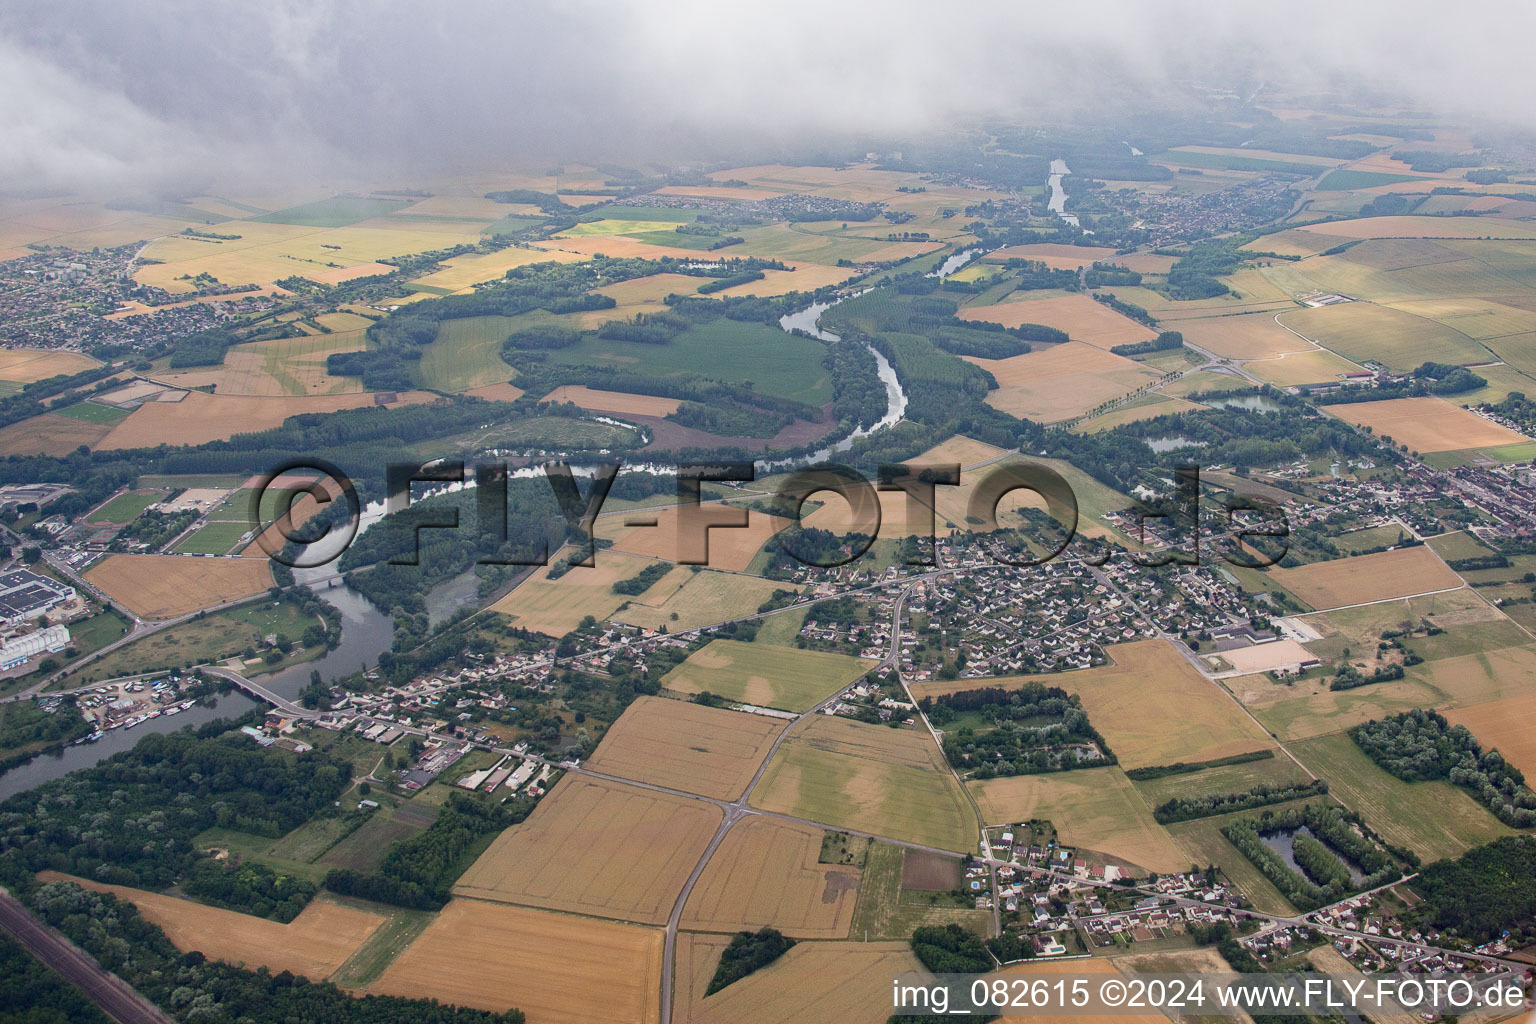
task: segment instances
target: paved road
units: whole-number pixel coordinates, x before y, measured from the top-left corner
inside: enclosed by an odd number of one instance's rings
[[[40,961],[76,987],[105,1013],[120,1024],[173,1024],[172,1020],[120,978],[103,968],[92,958],[62,935],[34,916],[5,889],[0,888],[0,926]]]

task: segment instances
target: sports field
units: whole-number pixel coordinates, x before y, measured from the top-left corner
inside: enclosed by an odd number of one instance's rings
[[[1157,333],[1085,295],[1064,295],[1048,298],[1007,301],[996,305],[964,308],[959,314],[962,319],[992,322],[1014,327],[1027,323],[1041,324],[1065,331],[1072,339],[1103,349],[1118,345],[1150,340],[1156,337]]]
[[[1355,556],[1308,564],[1295,568],[1272,567],[1266,571],[1279,585],[1318,611],[1456,588],[1464,584],[1427,546],[1415,546],[1367,555]]]
[[[963,358],[993,374],[1000,388],[987,394],[987,403],[1005,413],[1042,422],[1054,422],[1086,414],[1103,403],[1125,395],[1155,380],[1158,374],[1129,359],[1077,340],[998,360],[970,357]]]
[[[738,799],[761,764],[770,745],[786,725],[783,720],[644,695],[630,705],[608,731],[586,765],[594,771],[720,799]]]
[[[142,618],[168,618],[260,593],[272,585],[271,571],[266,561],[255,559],[215,558],[169,555],[138,555],[114,554],[89,569],[84,577],[115,601]]]
[[[257,432],[280,426],[286,418],[305,413],[314,413],[375,406],[374,394],[360,393],[307,397],[259,397],[210,394],[193,391],[177,402],[150,401],[143,404],[102,439],[100,447],[104,449],[154,447],[164,443],[195,445],[217,440],[225,440],[238,433]],[[434,400],[438,397],[418,390],[398,394],[398,403],[411,404]]]
[[[843,1024],[879,1024],[890,1016],[892,977],[922,969],[906,942],[847,942],[801,942],[774,962],[706,998],[702,995],[714,968],[692,971],[687,984],[680,964],[673,1019],[685,1024],[761,1024],[765,1022],[834,1021]]]
[[[1381,769],[1343,732],[1289,744],[1301,762],[1328,782],[1332,796],[1359,814],[1387,841],[1413,850],[1426,861],[1458,856],[1470,848],[1512,833],[1463,789],[1442,781],[1407,783]]]
[[[1443,398],[1429,396],[1327,406],[1327,411],[1345,421],[1370,428],[1380,437],[1388,438],[1417,452],[1433,452],[1471,449],[1524,443],[1531,440],[1520,433],[1481,417]]]
[[[692,930],[726,932],[772,927],[799,939],[832,939],[847,938],[861,876],[858,868],[818,863],[823,834],[820,829],[753,816],[738,822],[726,836],[692,890],[681,920],[681,927]]]
[[[163,496],[160,492],[130,491],[118,495],[99,508],[88,517],[89,521],[119,524],[126,524],[138,516],[150,505],[158,501]]]
[[[864,724],[846,719],[817,715],[800,723],[773,759],[751,800],[756,807],[822,823],[956,851],[974,849],[977,827],[973,810],[928,734]]]
[[[1453,724],[1465,725],[1471,731],[1485,751],[1496,750],[1529,779],[1536,779],[1536,691],[1491,702],[1447,710],[1444,716]]]
[[[805,711],[851,684],[874,666],[875,662],[827,652],[784,647],[770,647],[718,638],[699,650],[661,679],[664,688],[689,695],[707,691],[733,701],[792,711]]]
[[[1119,768],[1105,767],[1043,774],[996,778],[967,784],[977,801],[987,824],[1017,824],[1037,818],[1051,820],[1062,844],[1091,850],[1149,871],[1164,872],[1188,869],[1188,862]]]
[[[162,928],[172,943],[185,952],[200,951],[208,957],[252,970],[264,965],[274,973],[288,971],[315,981],[325,980],[385,922],[383,917],[320,899],[310,902],[294,920],[287,924],[151,892],[103,883],[49,871],[38,875],[41,881],[67,881],[132,902],[146,919]]]
[[[1201,762],[1266,748],[1273,744],[1260,727],[1216,684],[1205,679],[1168,641],[1153,639],[1107,647],[1112,663],[1094,668],[1035,676],[989,678],[914,685],[916,696],[939,695],[994,686],[1016,689],[1030,680],[1078,694],[1093,726],[1100,732],[1125,768]]]
[[[492,1011],[522,1010],[530,1024],[610,1024],[613,1020],[649,1024],[657,1020],[663,935],[660,930],[472,900],[454,899],[367,989],[368,993],[439,1001]]]
[[[683,885],[720,822],[722,813],[711,804],[625,785],[573,775],[560,781],[526,821],[501,833],[465,873],[454,890],[456,895],[650,924],[664,924]]]

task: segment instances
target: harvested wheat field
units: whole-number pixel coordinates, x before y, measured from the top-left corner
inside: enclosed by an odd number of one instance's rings
[[[275,973],[286,970],[314,981],[326,980],[385,922],[385,917],[320,900],[311,901],[296,918],[287,924],[132,888],[105,884],[50,871],[39,874],[41,881],[67,881],[132,902],[146,919],[162,928],[172,943],[185,952],[200,951],[209,958],[254,970],[263,965]]]
[[[612,1020],[648,1024],[657,1020],[663,933],[659,930],[537,910],[454,898],[420,936],[415,939],[367,989],[367,993],[429,999],[491,1011],[522,1010],[530,1024],[609,1024]]]
[[[458,257],[446,261],[438,271],[412,282],[416,285],[451,292],[467,289],[478,283],[501,279],[511,268],[543,262],[569,263],[582,261],[589,258],[583,255],[562,252],[510,247],[492,253]]]
[[[1353,424],[1371,427],[1375,434],[1419,452],[1434,452],[1499,446],[1526,442],[1530,439],[1515,431],[1485,419],[1441,397],[1419,397],[1325,406],[1327,412]]]
[[[546,796],[526,821],[503,832],[463,875],[454,890],[456,895],[650,924],[664,924],[680,891],[723,817],[719,809],[703,802],[572,774]]]
[[[588,410],[663,417],[675,412],[682,403],[680,399],[597,390],[581,385],[560,385],[539,401],[553,403],[571,403]]]
[[[1281,388],[1304,384],[1324,383],[1336,380],[1346,373],[1356,372],[1360,369],[1358,365],[1326,349],[1290,353],[1271,359],[1256,360],[1247,364],[1245,369],[1266,382]]]
[[[196,445],[218,440],[226,440],[238,433],[258,432],[279,426],[289,417],[305,413],[329,412],[377,405],[375,394],[361,393],[299,397],[262,397],[214,395],[193,391],[177,402],[146,402],[108,433],[99,446],[104,449],[152,447],[162,444]],[[435,401],[439,397],[426,392],[412,391],[400,393],[392,404],[412,404]]]
[[[84,578],[140,618],[169,618],[261,593],[271,587],[273,582],[269,564],[261,558],[217,558],[170,555],[144,555],[114,554],[89,569]]]
[[[769,747],[786,725],[783,720],[644,695],[630,705],[608,731],[586,765],[594,771],[719,799],[733,800],[740,796],[761,764]]]
[[[1271,359],[1287,353],[1315,350],[1316,346],[1286,329],[1275,321],[1272,313],[1260,312],[1238,315],[1209,317],[1181,320],[1176,327],[1190,343],[1223,357],[1238,359]]]
[[[678,568],[613,615],[615,621],[654,630],[666,629],[673,632],[696,629],[752,614],[784,587],[781,583],[749,575],[721,572],[709,569],[695,572],[691,567]]]
[[[1042,263],[1053,269],[1068,269],[1075,270],[1099,261],[1119,264],[1122,260],[1117,257],[1113,248],[1079,246],[1054,243],[1039,243],[1006,247],[987,254],[984,259],[990,262],[1002,262],[1014,259],[1029,260]]]
[[[1050,960],[1032,960],[1014,965],[988,976],[988,979],[1004,979],[1009,986],[1017,985],[1019,979],[1043,978],[1050,984],[1053,977],[1063,975],[1085,975],[1124,976],[1106,957],[1094,957],[1087,959]],[[1084,1015],[1096,1015],[1101,1012],[1124,1024],[1167,1024],[1170,1018],[1152,1010],[1135,1012],[1121,1008],[1115,1009],[1101,1008],[1096,998],[1083,1011]],[[1061,1015],[1047,1013],[1013,1012],[996,1018],[995,1024],[1017,1024],[1021,1022],[1061,1021]],[[1248,1019],[1240,1015],[1219,1018],[1232,1024],[1243,1024]],[[1097,992],[1098,983],[1089,982],[1089,993]],[[1190,1015],[1178,1018],[1184,1020],[1206,1019]],[[1012,993],[1018,989],[1008,988]]]
[[[906,942],[806,942],[796,945],[776,961],[708,997],[689,1005],[684,999],[685,991],[679,986],[676,1008],[679,1020],[692,1024],[767,1024],[771,1022],[837,1022],[843,1024],[880,1024],[890,1016],[892,977],[922,969]],[[702,987],[693,996],[702,996]]]
[[[973,810],[928,733],[893,729],[818,714],[798,723],[769,766],[751,799],[753,806],[790,816],[955,851],[968,851],[975,847],[977,824]]]
[[[791,520],[755,510],[725,506],[684,510],[675,505],[661,508],[637,510],[627,516],[612,516],[598,521],[596,535],[614,542],[612,550],[667,561],[689,560],[689,564],[704,564],[710,568],[730,572],[745,572],[762,547],[775,533],[791,524]],[[695,523],[723,517],[728,514],[746,522],[744,526],[719,526],[706,531]],[[627,526],[628,521],[647,521],[655,519],[655,526]]]
[[[1330,221],[1311,226],[1301,226],[1298,230],[1318,232],[1341,238],[1356,239],[1392,238],[1476,238],[1525,239],[1536,238],[1536,225],[1523,222],[1483,217],[1435,217],[1388,216],[1341,221]],[[1404,173],[1400,168],[1392,173]]]
[[[1536,691],[1491,702],[1446,710],[1443,715],[1452,723],[1467,726],[1485,750],[1496,749],[1529,779],[1536,778]]]
[[[7,455],[42,455],[65,456],[82,445],[95,447],[110,431],[110,426],[53,413],[43,413],[4,427],[0,429],[0,451]]]
[[[1148,871],[1166,872],[1186,869],[1189,862],[1117,766],[998,778],[967,784],[988,824],[1017,824],[1037,818],[1051,820],[1063,845],[1079,847],[1107,855]]]
[[[740,821],[729,831],[692,890],[681,920],[681,928],[725,933],[770,926],[798,939],[846,939],[862,872],[857,868],[818,863],[823,830],[754,816]]]
[[[1272,567],[1266,571],[1285,589],[1319,611],[1455,588],[1465,584],[1429,547],[1421,545],[1372,554],[1343,558],[1291,568]]]
[[[1131,360],[1077,340],[998,360],[972,357],[962,357],[992,374],[1000,387],[986,396],[987,403],[1005,413],[1042,422],[1054,422],[1084,415],[1103,403],[1124,396],[1155,380],[1158,374]]]
[[[548,579],[550,566],[541,567],[503,598],[492,605],[492,610],[512,617],[515,625],[551,636],[561,636],[575,628],[589,613],[602,620],[612,615],[627,598],[612,591],[613,584],[636,575],[651,564],[650,560],[606,550],[595,551],[593,567],[572,567],[554,580]],[[551,565],[557,564],[568,551],[564,549],[550,556]]]
[[[467,390],[463,394],[489,401],[506,402],[513,402],[524,394],[523,390],[509,383],[505,382],[485,385]]]
[[[772,647],[718,638],[697,651],[663,677],[662,686],[675,692],[692,695],[707,691],[730,700],[791,711],[807,711],[863,676],[877,662],[834,653],[787,647]]]
[[[1000,323],[1007,327],[1015,327],[1025,323],[1042,324],[1067,332],[1072,339],[1105,349],[1118,345],[1150,340],[1156,337],[1156,332],[1116,312],[1109,307],[1085,295],[1067,295],[1049,298],[1016,300],[989,306],[971,307],[960,310],[961,319]]]
[[[362,350],[365,346],[364,328],[354,328],[332,334],[310,335],[244,344],[229,348],[221,365],[180,372],[157,374],[157,380],[187,388],[213,387],[219,396],[297,396],[360,393],[363,389],[359,378],[329,375],[326,361],[331,354]],[[368,323],[364,318],[340,312],[329,316]]]
[[[97,360],[81,353],[55,350],[22,348],[0,348],[0,379],[20,383],[30,383],[55,376],[77,373],[102,364]]]
[[[1035,676],[1008,677],[914,684],[912,693],[919,698],[995,686],[1013,690],[1028,682],[1040,682],[1078,695],[1091,721],[1126,768],[1198,762],[1271,747],[1270,739],[1216,684],[1204,678],[1167,640],[1151,639],[1107,647],[1112,663],[1088,669]]]
[[[904,461],[907,465],[922,466],[940,464],[957,463],[963,467],[973,465],[993,459],[1004,454],[1004,450],[990,444],[962,435],[957,434],[923,452],[919,455]]]

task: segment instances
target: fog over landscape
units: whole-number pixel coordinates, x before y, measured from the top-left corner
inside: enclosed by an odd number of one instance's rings
[[[0,129],[6,137],[0,173],[10,190],[68,186],[177,187],[208,180],[337,174],[378,178],[388,173],[478,168],[508,157],[704,161],[747,144],[768,153],[822,139],[898,137],[997,116],[1060,117],[1182,105],[1195,84],[1248,96],[1267,81],[1298,91],[1350,88],[1364,101],[1405,102],[1530,126],[1528,68],[1520,56],[1536,12],[1520,4],[1488,4],[1503,30],[1482,17],[1432,21],[1427,5],[1305,3],[1274,7],[1112,3],[1066,8],[987,3],[948,13],[929,3],[788,4],[736,9],[701,3],[460,5],[435,10],[405,3],[212,7],[174,1],[124,6],[105,3],[14,7],[0,14]]]

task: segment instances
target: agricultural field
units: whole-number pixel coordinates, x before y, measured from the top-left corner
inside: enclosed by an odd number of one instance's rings
[[[262,965],[275,973],[287,970],[315,981],[325,980],[385,922],[382,916],[357,910],[321,898],[313,901],[288,925],[165,895],[92,881],[47,871],[39,877],[44,881],[67,881],[132,902],[149,921],[159,926],[180,950],[202,952],[209,958],[252,969]]]
[[[1147,871],[1164,872],[1188,869],[1189,862],[1162,826],[1156,823],[1149,808],[1120,768],[1105,767],[988,779],[967,784],[987,824],[1016,824],[1037,818],[1051,820],[1063,845],[1090,850]]]
[[[1397,372],[1408,372],[1426,361],[1460,364],[1494,361],[1490,350],[1458,331],[1435,321],[1401,310],[1368,302],[1351,302],[1342,304],[1295,310],[1280,315],[1280,322],[1313,342],[1355,362],[1375,361]]]
[[[363,350],[365,343],[364,328],[353,328],[330,334],[319,334],[255,342],[233,346],[226,351],[223,363],[218,366],[156,372],[156,379],[186,388],[212,387],[219,396],[297,397],[359,393],[363,390],[358,378],[330,376],[325,365],[330,354]],[[360,321],[366,326],[367,321],[349,314],[332,314]]]
[[[1495,701],[1447,710],[1444,715],[1452,724],[1465,726],[1471,731],[1485,751],[1495,749],[1530,779],[1536,779],[1536,700],[1536,691]]]
[[[493,324],[494,317],[443,320],[439,325],[435,340],[422,348],[422,355],[417,372],[422,387],[452,393],[466,391],[474,387],[510,381],[516,372],[500,358],[500,346],[510,332]]]
[[[593,771],[730,801],[741,796],[785,723],[781,720],[644,695],[629,706],[608,731],[586,765]]]
[[[1132,785],[1149,807],[1154,808],[1175,797],[1198,797],[1246,791],[1262,785],[1283,786],[1306,781],[1306,773],[1289,757],[1278,750],[1274,756],[1258,760],[1214,767],[1142,781],[1133,780]]]
[[[0,380],[23,384],[30,383],[56,376],[78,373],[102,364],[97,360],[82,353],[45,349],[8,348],[0,350]]]
[[[1397,238],[1474,239],[1489,237],[1500,239],[1536,239],[1536,225],[1515,221],[1481,217],[1465,218],[1387,216],[1341,221],[1331,221],[1313,226],[1304,226],[1297,230],[1314,231],[1345,239],[1393,239]]]
[[[661,931],[588,918],[455,898],[367,989],[368,993],[423,998],[494,1011],[520,1008],[531,1024],[605,1024],[617,1020],[651,1024],[659,1019],[658,998],[663,935]]]
[[[1082,420],[1072,427],[1073,432],[1094,433],[1111,429],[1131,423],[1164,415],[1200,411],[1204,406],[1178,398],[1171,398],[1157,392],[1153,392],[1118,407],[1109,412]]]
[[[973,849],[977,830],[974,812],[931,738],[925,733],[864,724],[841,718],[814,716],[797,725],[770,765],[752,797],[753,806],[821,823],[958,851]]]
[[[662,678],[663,688],[690,695],[707,691],[733,701],[797,712],[806,711],[851,684],[874,666],[875,662],[827,652],[766,646],[719,638],[700,649]]]
[[[1512,833],[1463,789],[1442,781],[1407,783],[1381,769],[1343,732],[1290,744],[1290,749],[1306,766],[1329,783],[1330,795],[1361,815],[1387,841],[1413,850],[1426,861],[1457,856],[1471,848]]]
[[[1015,327],[1025,323],[1041,324],[1065,331],[1073,340],[1106,350],[1113,346],[1150,340],[1156,337],[1156,332],[1120,314],[1087,296],[1074,294],[1045,298],[1008,301],[993,306],[967,307],[958,314],[963,319],[1000,323],[1007,327]]]
[[[631,394],[591,389],[582,385],[562,385],[543,397],[540,401],[554,403],[571,403],[588,410],[622,414],[664,417],[673,412],[682,404],[682,400],[655,396]]]
[[[174,438],[181,445],[194,445],[231,438],[234,434],[261,431],[280,426],[289,417],[306,413],[329,412],[377,405],[374,394],[362,393],[299,397],[262,397],[209,394],[193,391],[183,393],[182,401],[147,401],[100,440],[99,447],[103,449],[154,447]],[[435,396],[419,390],[398,394],[398,403],[413,404],[434,400]]]
[[[1080,246],[1052,243],[1038,243],[1025,245],[1011,246],[988,253],[982,258],[983,262],[1003,262],[1013,259],[1023,259],[1042,263],[1053,269],[1067,269],[1076,270],[1097,262],[1105,262],[1120,265],[1123,261],[1112,248]]]
[[[913,687],[914,696],[937,696],[985,687],[1015,689],[1030,681],[1066,689],[1080,698],[1093,726],[1099,731],[1125,768],[1200,762],[1271,747],[1271,740],[1225,692],[1202,676],[1168,641],[1153,639],[1108,647],[1111,664],[1064,673],[918,684]]]
[[[964,356],[966,360],[993,374],[1000,387],[987,395],[987,403],[1005,413],[1042,422],[1055,422],[1087,414],[1103,403],[1122,397],[1156,380],[1157,374],[1129,359],[1077,340],[998,360]]]
[[[503,832],[460,878],[455,895],[649,924],[664,924],[683,885],[721,820],[721,812],[712,805],[630,786],[573,775],[562,780],[526,821]]]
[[[664,627],[672,631],[696,629],[753,613],[782,590],[783,584],[751,576],[704,570],[694,572],[690,569],[675,570],[645,593],[619,609],[613,616],[615,621],[656,630]]]
[[[708,510],[683,513],[675,506],[656,510],[646,516],[612,517],[600,520],[594,529],[598,537],[613,541],[613,550],[639,556],[670,561],[688,560],[690,564],[703,564],[712,569],[738,573],[746,571],[762,547],[778,531],[791,525],[791,520],[755,510],[733,509],[745,522],[745,526],[723,526],[705,531],[693,524],[699,519],[716,514]],[[625,520],[649,518],[654,516],[656,526],[628,526]]]
[[[730,932],[771,926],[796,939],[840,939],[848,936],[860,882],[859,868],[818,863],[824,833],[819,829],[752,815],[733,826],[699,878],[684,909],[680,927],[697,931]]]
[[[167,555],[119,555],[111,555],[87,571],[85,578],[115,601],[141,618],[170,618],[226,602],[258,594],[273,585],[270,569],[266,561],[251,559],[213,558]]]
[[[1222,357],[1241,360],[1257,360],[1274,359],[1289,353],[1312,351],[1316,347],[1279,324],[1274,314],[1266,312],[1184,319],[1176,327],[1188,342]]]
[[[1368,427],[1380,437],[1388,438],[1417,452],[1436,452],[1500,446],[1527,443],[1530,439],[1515,431],[1493,422],[1439,397],[1420,397],[1327,406],[1327,412],[1350,423]]]
[[[1367,555],[1348,557],[1291,568],[1273,567],[1265,570],[1279,585],[1316,610],[1325,610],[1457,588],[1464,584],[1434,552],[1424,545]]]
[[[879,1024],[890,1016],[892,977],[922,969],[905,941],[850,942],[801,942],[774,962],[708,997],[702,995],[713,965],[690,972],[695,981],[686,985],[680,961],[674,1020],[688,1024],[760,1024],[765,1021],[836,1021],[842,1024]]]
[[[62,458],[82,445],[94,448],[109,434],[112,427],[48,411],[0,428],[0,450],[11,455],[49,455]]]
[[[602,620],[609,618],[627,599],[612,591],[613,584],[632,577],[651,564],[651,560],[605,550],[596,553],[592,567],[573,567],[552,581],[548,579],[549,566],[539,568],[507,595],[492,605],[491,610],[508,615],[516,626],[557,637],[572,631],[588,613]],[[551,553],[550,564],[556,564],[563,553]]]

